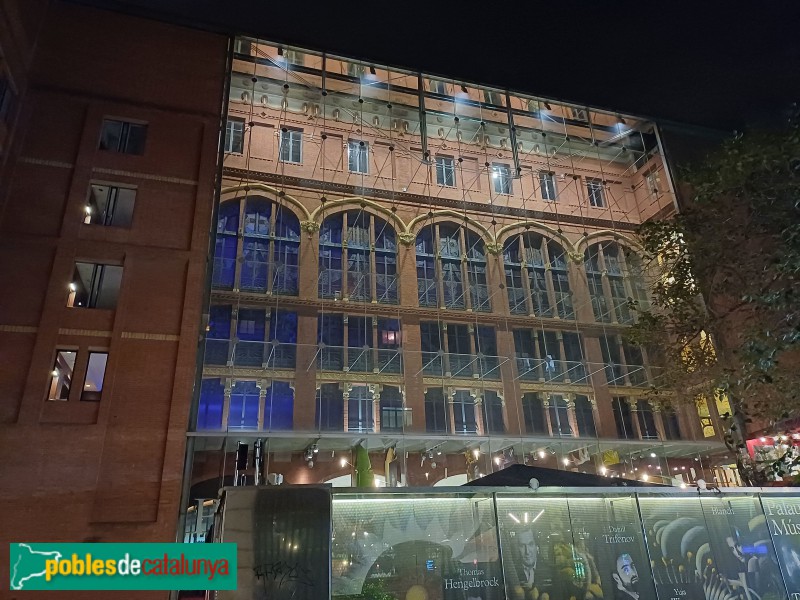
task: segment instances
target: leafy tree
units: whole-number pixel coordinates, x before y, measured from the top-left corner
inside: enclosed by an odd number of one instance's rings
[[[652,307],[640,310],[640,320],[630,333],[632,341],[658,348],[666,372],[652,392],[662,399],[695,401],[701,395],[711,403],[717,394],[726,394],[732,413],[723,416],[727,424],[726,443],[740,458],[740,471],[750,483],[759,483],[763,474],[746,461],[743,449],[746,429],[770,425],[799,414],[800,374],[800,112],[795,111],[784,130],[738,133],[703,161],[680,170],[680,184],[688,201],[680,214],[669,220],[644,223],[639,232],[651,265],[658,266],[652,289]],[[776,472],[784,467],[771,466]]]

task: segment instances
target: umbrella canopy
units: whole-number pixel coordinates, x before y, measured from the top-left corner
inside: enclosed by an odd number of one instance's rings
[[[540,486],[583,487],[665,487],[660,484],[617,478],[612,478],[591,474],[580,473],[518,464],[514,464],[501,470],[471,481],[463,485],[470,486],[515,487],[528,487],[530,481],[533,477],[539,481]]]

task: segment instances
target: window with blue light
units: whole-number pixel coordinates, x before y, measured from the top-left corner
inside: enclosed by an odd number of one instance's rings
[[[231,332],[231,323],[232,309],[231,305],[211,305],[209,309],[209,315],[208,328],[206,336],[205,351],[205,364],[212,365],[224,365],[228,363]]]
[[[258,428],[259,399],[260,390],[255,381],[238,381],[233,384],[231,391],[228,424],[228,430],[250,430]]]
[[[220,430],[222,427],[222,419],[224,399],[224,386],[221,379],[217,378],[215,379],[203,379],[201,384],[197,414],[196,427],[197,431],[212,430]]]
[[[271,315],[268,334],[269,340],[265,362],[268,368],[294,369],[296,360],[297,328],[297,312],[273,310]]]
[[[236,269],[236,259],[238,243],[239,201],[229,201],[220,204],[216,235],[212,284],[216,287],[231,289],[234,285]]]
[[[344,422],[343,399],[343,394],[338,383],[323,383],[317,391],[316,404],[316,425],[318,430],[323,431],[343,431]]]
[[[273,381],[266,392],[265,399],[264,422],[264,429],[272,431],[292,430],[293,424],[294,391],[288,382],[280,381]]]

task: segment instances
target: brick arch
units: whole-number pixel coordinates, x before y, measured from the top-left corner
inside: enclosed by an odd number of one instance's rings
[[[243,198],[253,195],[259,195],[259,192],[271,201],[279,205],[284,202],[289,206],[284,206],[290,209],[300,221],[311,220],[311,215],[306,207],[293,196],[286,194],[279,196],[280,190],[272,186],[259,183],[248,183],[221,189],[220,203]]]
[[[502,247],[511,235],[519,233],[515,230],[521,229],[525,232],[532,232],[539,233],[550,240],[556,241],[563,247],[568,256],[572,256],[577,253],[577,248],[567,237],[550,227],[539,222],[526,220],[504,226],[498,231],[497,238],[497,244]]]
[[[633,237],[609,230],[602,230],[591,233],[587,236],[582,237],[575,246],[575,250],[582,255],[589,246],[599,242],[605,241],[614,242],[629,249],[634,250],[638,253],[643,253],[644,249],[638,241]]]
[[[339,212],[343,212],[352,208],[357,208],[366,210],[373,215],[381,217],[386,221],[393,224],[396,234],[400,234],[406,231],[407,227],[405,223],[398,215],[379,203],[362,197],[348,197],[326,202],[315,209],[309,216],[309,220],[313,221],[321,226],[323,219]]]
[[[432,213],[416,217],[407,226],[406,233],[413,239],[415,239],[424,226],[444,222],[453,222],[459,225],[463,224],[465,228],[479,235],[488,249],[490,244],[494,243],[494,236],[481,223],[474,219],[456,211],[450,210],[439,210]]]

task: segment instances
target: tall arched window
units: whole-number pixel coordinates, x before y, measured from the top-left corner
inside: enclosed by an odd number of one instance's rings
[[[487,281],[487,271],[485,247],[480,236],[453,223],[436,223],[423,227],[416,239],[416,258],[418,281],[418,297],[420,306],[436,307],[441,306],[452,309],[467,309],[486,312],[491,311]]]
[[[387,222],[362,210],[354,210],[328,216],[323,222],[320,233],[319,297],[324,298],[346,297],[353,301],[374,301],[387,304],[396,304],[398,300],[397,251],[395,231]]]
[[[593,244],[586,249],[584,257],[587,279],[595,320],[603,322],[614,322],[624,324],[633,323],[634,317],[629,305],[629,299],[643,306],[647,306],[647,292],[639,257],[615,242],[605,241]]]
[[[246,198],[226,201],[221,204],[218,218],[214,265],[213,286],[230,289],[236,287],[244,291],[270,293],[280,295],[296,295],[298,291],[298,264],[300,233],[299,221],[291,211],[264,197],[252,196]],[[236,260],[240,234],[242,241],[240,261]]]
[[[512,237],[505,242],[504,249],[504,262],[510,310],[513,314],[527,314],[542,317],[557,317],[563,319],[574,319],[574,311],[568,277],[568,258],[562,246],[538,233],[523,233]]]

